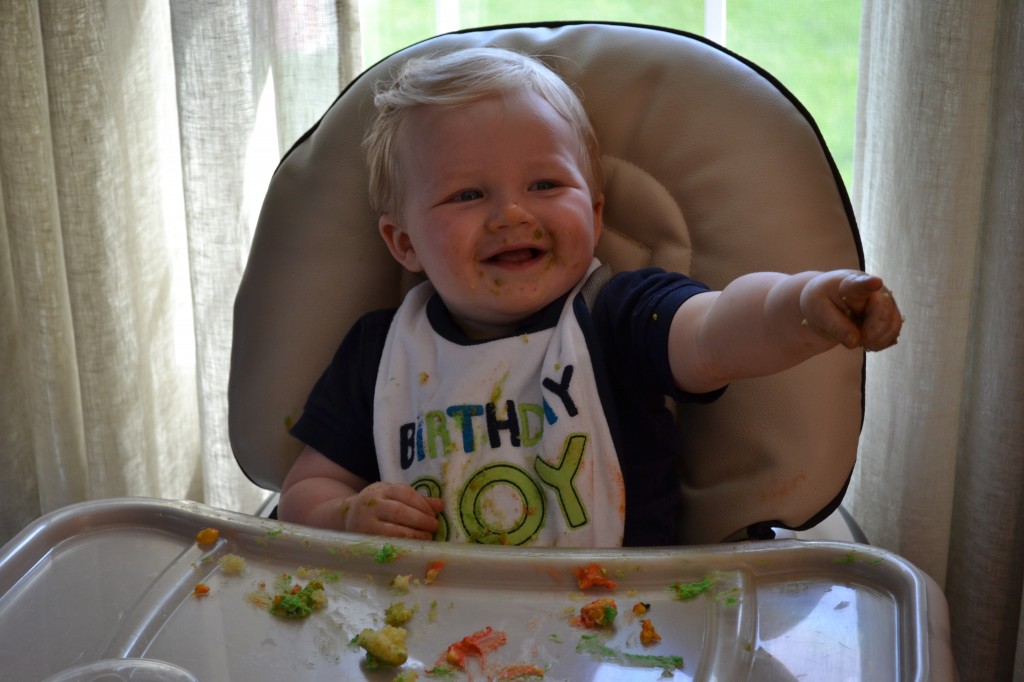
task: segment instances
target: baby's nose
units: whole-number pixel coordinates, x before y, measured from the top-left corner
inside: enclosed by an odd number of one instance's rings
[[[529,212],[517,201],[511,201],[506,203],[501,207],[500,216],[502,225],[513,225],[528,221],[531,218]]]

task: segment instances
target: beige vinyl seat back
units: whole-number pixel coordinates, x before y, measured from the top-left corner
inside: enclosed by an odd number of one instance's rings
[[[744,272],[768,270],[784,272],[863,267],[860,243],[847,195],[818,131],[803,107],[771,77],[741,58],[695,36],[658,28],[612,24],[560,24],[482,29],[440,36],[407,48],[367,70],[343,92],[318,123],[286,154],[269,186],[236,302],[229,392],[231,445],[242,470],[258,485],[276,491],[302,446],[286,430],[301,413],[307,394],[357,317],[373,309],[396,306],[413,281],[388,255],[369,207],[362,135],[373,115],[372,86],[408,57],[467,46],[498,45],[538,55],[579,90],[599,136],[607,171],[605,225],[597,256],[617,271],[651,265],[681,271],[719,289]],[[800,528],[816,523],[839,504],[854,463],[863,410],[863,355],[835,349],[779,376],[734,383],[721,400],[709,405],[682,405],[677,414],[684,441],[679,463],[684,502],[681,544],[719,542],[770,525]]]

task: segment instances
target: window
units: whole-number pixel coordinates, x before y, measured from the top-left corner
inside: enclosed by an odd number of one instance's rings
[[[464,28],[511,23],[577,20],[617,21],[657,25],[708,36],[768,70],[790,89],[814,117],[847,184],[852,183],[854,123],[861,0],[653,0],[641,3],[622,0],[516,0],[360,0],[363,63],[367,66],[410,44],[437,34]]]

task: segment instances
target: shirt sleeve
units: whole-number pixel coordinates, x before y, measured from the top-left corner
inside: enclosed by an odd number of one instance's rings
[[[352,473],[369,482],[380,480],[379,471],[373,437],[373,407],[376,377],[389,327],[395,311],[389,310],[371,313],[359,319],[341,343],[330,364],[315,384],[306,402],[303,413],[291,430],[291,434]]]
[[[678,390],[673,381],[669,358],[669,331],[673,317],[680,306],[693,296],[711,290],[705,284],[676,272],[669,272],[656,268],[646,268],[617,274],[602,289],[595,302],[593,314],[596,323],[603,327],[608,346],[608,357],[621,364],[626,374],[641,382],[647,390],[671,397],[677,401],[710,402],[720,396],[724,389],[698,394]]]

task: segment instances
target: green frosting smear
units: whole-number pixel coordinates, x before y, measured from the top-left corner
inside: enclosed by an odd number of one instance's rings
[[[680,656],[667,656],[636,654],[621,651],[608,646],[596,635],[582,635],[576,647],[576,652],[589,655],[595,658],[628,666],[637,667],[660,668],[669,676],[674,669],[683,669],[685,660]]]
[[[380,550],[374,555],[374,561],[378,563],[391,563],[398,559],[398,553],[394,546],[390,544],[384,544]]]
[[[702,580],[688,583],[673,583],[670,587],[675,593],[676,599],[683,600],[687,600],[692,599],[712,588],[716,581],[710,576],[706,576]]]

